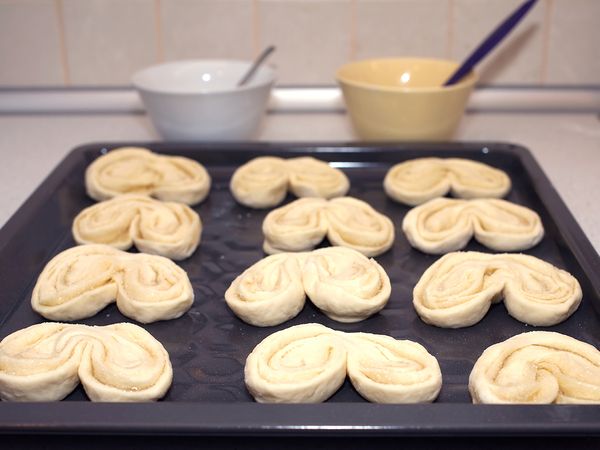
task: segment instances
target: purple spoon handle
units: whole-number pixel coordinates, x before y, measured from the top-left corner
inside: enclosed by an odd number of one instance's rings
[[[538,0],[528,0],[520,6],[505,20],[475,49],[465,61],[448,79],[443,86],[448,86],[457,83],[464,76],[482,59],[502,41],[521,20],[535,4]]]

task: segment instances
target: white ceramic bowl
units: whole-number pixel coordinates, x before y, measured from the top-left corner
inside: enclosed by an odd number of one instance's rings
[[[235,140],[252,138],[258,130],[262,118],[265,112],[271,88],[275,80],[275,72],[267,66],[261,66],[250,81],[242,87],[235,86],[250,67],[251,62],[226,60],[186,60],[166,63],[150,67],[133,74],[132,83],[138,91],[154,126],[165,139],[180,140]]]

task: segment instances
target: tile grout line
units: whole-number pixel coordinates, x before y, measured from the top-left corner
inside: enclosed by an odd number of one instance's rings
[[[161,0],[155,0],[154,4],[155,26],[155,35],[156,55],[156,59],[158,63],[164,62],[164,55],[163,36],[162,23],[161,4]]]
[[[65,86],[71,86],[71,80],[69,66],[68,55],[66,41],[66,36],[64,18],[64,11],[63,4],[62,0],[54,0],[55,11],[58,24],[59,41],[60,51],[60,56],[63,75],[63,81]]]
[[[257,56],[260,50],[260,30],[259,7],[259,0],[253,0],[252,5],[252,32],[253,48],[253,52],[252,59]]]
[[[352,0],[350,4],[351,11],[350,16],[350,27],[349,34],[350,32],[349,53],[349,60],[352,61],[357,58],[358,50],[358,36],[357,23],[358,19],[357,17],[358,13],[358,9],[357,0]]]
[[[550,31],[552,18],[554,11],[554,0],[546,0],[544,3],[545,10],[544,11],[543,34],[542,46],[541,65],[539,77],[539,85],[545,85],[547,80],[550,40]]]
[[[447,30],[447,36],[446,47],[445,51],[447,59],[452,59],[453,50],[454,34],[454,0],[448,0]]]

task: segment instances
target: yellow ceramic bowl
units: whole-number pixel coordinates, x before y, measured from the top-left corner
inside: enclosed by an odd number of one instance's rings
[[[469,96],[477,80],[477,75],[472,71],[458,83],[449,87],[441,86],[458,66],[456,62],[443,60],[414,58],[391,58],[367,60],[349,63],[338,69],[336,78],[342,90],[348,111],[356,131],[361,138],[369,140],[443,140],[451,137],[461,118]]]

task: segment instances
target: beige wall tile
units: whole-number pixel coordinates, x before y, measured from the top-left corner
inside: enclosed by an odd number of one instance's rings
[[[551,19],[548,50],[548,67],[545,82],[549,84],[573,84],[600,85],[600,0],[554,0],[551,12]]]
[[[523,20],[499,46],[477,67],[483,84],[537,84],[541,82],[542,73],[544,26],[545,9],[548,4],[544,1],[539,1]],[[451,45],[451,54],[453,59],[462,60],[503,20],[520,4],[523,0],[454,0],[452,15],[453,41]]]
[[[357,0],[356,9],[356,59],[362,59],[375,57],[398,56],[447,57],[448,20],[449,4],[448,0]]]
[[[162,0],[161,5],[162,30],[164,54],[166,60],[193,58],[231,58],[248,59],[253,57],[255,53],[253,4],[252,0]]]
[[[350,0],[288,0],[272,1],[260,0],[258,4],[259,48],[272,44],[278,48],[270,60],[276,66],[279,84],[335,84],[335,69],[350,59],[351,53],[351,29],[352,9]]]
[[[53,0],[15,0],[0,2],[0,86],[31,86],[64,85],[64,75],[60,51],[59,23],[56,8]]]
[[[251,58],[263,47],[272,43],[279,48],[270,60],[278,68],[279,84],[333,84],[335,69],[348,60],[382,56],[414,55],[462,59],[522,0],[62,0],[68,74],[62,62],[60,24],[55,0],[0,0],[0,86],[36,86],[63,85],[69,74],[73,85],[129,85],[131,74],[140,68],[153,64],[161,57],[167,60],[190,58]],[[600,0],[541,0],[505,42],[479,66],[482,82],[486,84],[600,84]],[[157,21],[161,31],[157,35]]]
[[[87,85],[126,85],[130,83],[130,77],[136,70],[155,63],[157,59],[156,13],[155,0],[63,0],[66,44],[72,84]]]

